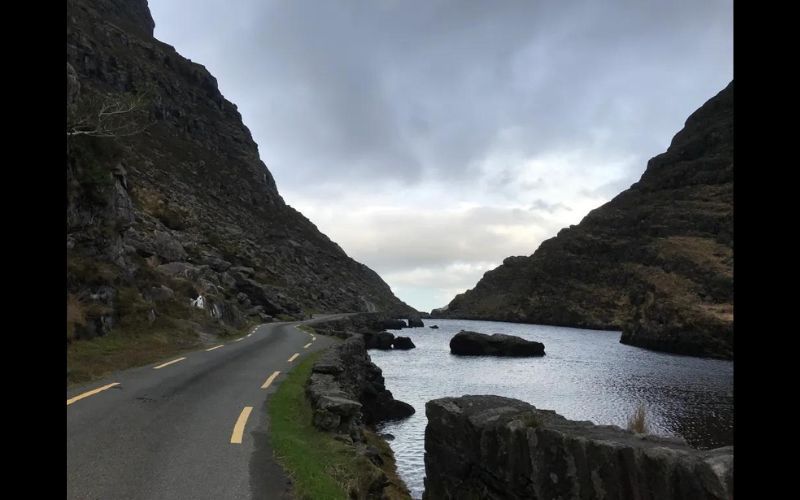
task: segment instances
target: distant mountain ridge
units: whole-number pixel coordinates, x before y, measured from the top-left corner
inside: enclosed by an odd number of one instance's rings
[[[85,321],[76,323],[76,337],[103,335],[130,316],[151,322],[160,317],[186,318],[189,301],[201,295],[212,326],[237,327],[248,321],[261,321],[270,316],[298,317],[315,312],[383,311],[398,316],[417,315],[415,310],[394,296],[389,286],[372,270],[351,258],[310,221],[284,202],[235,106],[220,95],[215,78],[202,66],[183,58],[174,48],[153,38],[154,23],[145,0],[68,0],[67,49],[67,108],[68,120],[67,161],[67,258],[68,302],[79,303]],[[95,132],[109,129],[108,138]]]
[[[434,310],[433,317],[496,320],[589,328],[623,330],[621,342],[653,349],[698,356],[733,358],[733,82],[689,116],[684,127],[673,139],[667,151],[651,159],[639,181],[607,203],[591,212],[577,225],[562,229],[555,237],[544,241],[531,256],[508,257],[499,267],[486,273],[474,288],[456,296],[445,308]]]

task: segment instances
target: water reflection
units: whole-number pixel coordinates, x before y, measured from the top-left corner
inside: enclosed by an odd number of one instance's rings
[[[418,413],[405,421],[386,425],[384,430],[396,436],[391,445],[397,457],[399,472],[417,498],[421,497],[424,477],[424,429],[427,422],[424,413],[424,402],[440,397],[470,394],[494,394],[521,399],[541,408],[554,410],[568,418],[625,427],[629,416],[641,402],[645,404],[653,433],[683,437],[693,446],[707,448],[733,444],[733,362],[670,355],[619,344],[619,333],[544,326],[456,320],[429,320],[426,324],[439,324],[439,329],[420,328],[403,330],[401,334],[411,337],[417,348],[406,352],[370,351],[371,358],[382,368],[387,387],[396,397],[413,405]],[[520,358],[460,357],[449,354],[449,339],[462,328],[487,333],[505,333],[543,342],[548,355],[541,358]]]

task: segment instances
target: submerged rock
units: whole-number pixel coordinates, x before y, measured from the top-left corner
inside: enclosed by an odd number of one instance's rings
[[[502,334],[489,335],[476,332],[462,330],[451,339],[450,344],[451,354],[470,356],[490,355],[492,356],[515,357],[540,356],[545,355],[544,344],[514,336]]]

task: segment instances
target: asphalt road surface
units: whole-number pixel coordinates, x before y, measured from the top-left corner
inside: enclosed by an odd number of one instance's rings
[[[312,335],[294,326],[323,319],[318,318],[302,322],[264,324],[254,329],[248,336],[142,367],[126,370],[87,385],[70,389],[67,394],[67,495],[69,499],[269,499],[290,498],[290,482],[281,467],[275,462],[269,442],[267,400],[289,371],[308,353],[326,348],[335,342],[330,338]]]

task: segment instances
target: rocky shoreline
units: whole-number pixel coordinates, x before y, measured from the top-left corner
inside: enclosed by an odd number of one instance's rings
[[[341,343],[329,349],[314,364],[306,388],[306,394],[313,411],[313,423],[316,428],[334,434],[336,438],[352,448],[354,454],[365,456],[376,469],[370,475],[371,481],[366,498],[385,499],[390,488],[393,492],[402,491],[410,498],[405,485],[390,481],[389,476],[396,476],[393,461],[389,463],[374,446],[369,445],[364,431],[372,430],[381,422],[406,418],[416,412],[411,405],[395,399],[390,391],[386,389],[381,369],[372,362],[367,351],[366,337],[377,338],[379,331],[389,318],[380,313],[367,313],[327,322],[316,323],[310,326],[317,334],[330,335],[345,339]],[[386,467],[393,468],[387,475]]]
[[[598,499],[603,498],[668,500],[733,498],[733,446],[710,450],[696,450],[681,439],[638,434],[610,425],[597,425],[587,421],[572,421],[552,411],[539,409],[523,401],[492,395],[434,399],[424,405],[428,422],[425,432],[425,499],[455,498],[462,499],[548,499],[557,498]],[[394,399],[385,386],[381,370],[369,358],[365,337],[374,336],[383,325],[384,316],[377,314],[359,314],[344,319],[312,325],[317,333],[335,335],[345,340],[316,361],[306,391],[314,409],[314,425],[352,446],[354,451],[379,463],[375,449],[364,441],[364,431],[381,421],[406,418],[415,410]],[[385,477],[378,474],[372,498],[381,498],[379,484]]]

